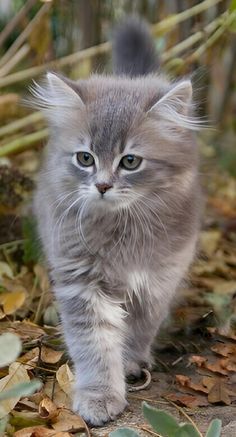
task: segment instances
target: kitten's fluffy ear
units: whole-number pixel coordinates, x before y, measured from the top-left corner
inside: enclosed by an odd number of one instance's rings
[[[68,84],[66,79],[62,78],[55,74],[51,73],[47,73],[43,81],[39,84],[34,81],[34,86],[30,88],[32,94],[34,98],[30,105],[39,108],[44,112],[49,121],[59,124],[63,118],[66,118],[67,114],[71,114],[73,110],[80,110],[84,108],[84,104],[81,98],[77,92]]]
[[[189,79],[181,82],[176,85],[169,91],[149,109],[148,113],[151,115],[156,116],[163,118],[170,123],[186,129],[195,130],[199,130],[199,121],[191,116],[192,104],[192,85]]]

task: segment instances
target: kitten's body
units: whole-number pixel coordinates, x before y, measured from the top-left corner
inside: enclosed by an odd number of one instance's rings
[[[48,116],[51,126],[51,137],[39,180],[35,203],[41,237],[54,282],[54,289],[60,308],[65,338],[75,366],[76,378],[74,409],[93,424],[99,425],[113,418],[125,409],[125,375],[139,373],[141,366],[151,364],[151,345],[159,325],[167,314],[170,302],[193,257],[199,222],[199,187],[197,167],[198,163],[197,149],[191,132],[195,123],[188,115],[191,93],[191,84],[185,81],[174,86],[162,77],[149,75],[144,78],[94,76],[77,84],[50,74],[46,91],[40,88],[35,91]],[[87,150],[95,157],[94,170],[81,168],[73,160],[77,152]],[[132,153],[142,157],[141,166],[135,171],[126,171],[119,166],[120,159]],[[110,187],[102,196],[94,184],[105,184]]]

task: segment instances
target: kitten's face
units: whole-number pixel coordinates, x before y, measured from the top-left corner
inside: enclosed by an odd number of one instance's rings
[[[180,174],[191,167],[193,155],[190,132],[168,121],[168,115],[163,119],[161,110],[165,111],[165,106],[156,109],[153,103],[153,95],[143,96],[139,87],[129,89],[126,82],[123,86],[116,87],[113,79],[113,86],[107,87],[102,84],[104,89],[100,91],[98,83],[85,102],[67,85],[60,97],[61,90],[56,89],[56,95],[60,102],[67,102],[65,109],[61,108],[56,118],[54,113],[50,114],[53,124],[52,149],[50,155],[50,165],[53,169],[55,187],[59,192],[71,193],[70,203],[77,207],[81,202],[103,211],[122,209],[152,193],[159,193],[163,190],[172,188]],[[181,98],[177,93],[178,106]],[[161,100],[157,92],[155,99]],[[55,85],[60,88],[60,83]]]

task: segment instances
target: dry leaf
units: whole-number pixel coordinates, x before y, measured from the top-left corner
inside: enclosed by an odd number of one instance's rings
[[[55,433],[55,430],[47,428],[43,426],[35,426],[31,427],[28,427],[20,430],[14,433],[14,437],[71,437],[71,434],[63,432],[64,433],[61,432]]]
[[[210,390],[208,396],[208,401],[211,403],[222,403],[226,405],[230,405],[231,404],[231,400],[229,396],[227,387],[221,379],[217,380]]]
[[[56,431],[60,431],[75,432],[82,431],[86,429],[86,425],[84,421],[79,415],[75,414],[71,411],[66,409],[59,409],[58,414],[55,420],[54,422],[53,420],[52,426]]]
[[[45,335],[45,333],[43,329],[37,325],[29,321],[24,321],[22,322],[18,321],[14,321],[16,322],[11,322],[7,324],[4,324],[3,332],[12,332],[16,333],[20,337],[22,341],[26,341],[35,340],[40,338]],[[1,330],[0,328],[0,332],[1,334]],[[1,329],[1,324],[0,327]]]
[[[12,270],[9,265],[5,262],[0,261],[0,280],[2,280],[5,275],[10,278],[13,278],[13,274]]]
[[[67,364],[63,364],[57,371],[56,374],[56,378],[61,389],[70,397],[72,397],[72,389],[74,382],[74,376],[69,367]]]
[[[59,362],[63,354],[63,351],[57,351],[52,349],[45,346],[42,346],[41,350],[41,354],[40,357],[42,361],[48,364],[55,364]]]
[[[38,278],[40,287],[43,292],[47,291],[50,289],[50,285],[48,275],[46,271],[41,265],[38,264],[34,266],[34,272],[37,277]]]
[[[218,247],[219,242],[221,237],[221,232],[218,230],[210,230],[206,231],[202,231],[200,235],[200,245],[204,253],[210,258],[215,252]]]
[[[25,368],[22,364],[15,362],[9,366],[9,375],[6,376],[0,380],[0,392],[13,388],[16,384],[30,381],[30,379],[27,372]],[[20,397],[16,397],[14,398],[9,399],[2,401],[1,400],[0,411],[0,419],[7,415],[14,408],[18,401],[19,401]]]
[[[192,363],[196,364],[198,367],[202,367],[203,365],[207,360],[205,357],[200,356],[196,355],[192,355],[189,359],[189,362]]]
[[[55,419],[58,414],[58,410],[59,411],[57,407],[51,400],[47,395],[40,403],[39,406],[39,414],[41,418],[48,419]]]
[[[199,406],[205,406],[209,405],[207,400],[206,399],[203,395],[196,395],[198,396],[187,394],[178,394],[173,393],[166,395],[165,398],[174,402],[178,405],[183,406],[190,408],[195,408]]]
[[[6,315],[9,315],[15,313],[18,309],[22,307],[24,303],[27,296],[27,293],[24,291],[14,291],[16,292],[1,293],[0,298],[0,303],[3,307],[3,310]]]
[[[70,409],[71,407],[71,397],[68,396],[60,387],[57,381],[50,379],[48,380],[47,380],[44,386],[44,394],[48,396],[51,399],[53,395],[53,401],[56,405],[57,407]]]
[[[230,343],[217,343],[217,344],[211,347],[211,350],[216,353],[225,357],[227,357],[233,354],[235,354],[236,356],[236,344]]]

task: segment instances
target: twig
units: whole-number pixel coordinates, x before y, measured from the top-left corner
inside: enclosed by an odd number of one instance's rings
[[[48,70],[55,70],[66,66],[70,66],[77,62],[82,60],[89,59],[97,55],[107,53],[111,48],[111,42],[106,42],[84,50],[82,50],[74,53],[58,59],[59,60],[54,60],[39,66],[32,67],[12,74],[0,79],[0,87],[4,87],[29,79],[31,79],[43,73]]]
[[[180,407],[172,401],[167,398],[164,396],[163,395],[163,399],[167,400],[170,404],[174,406],[180,413],[181,411],[181,413],[193,426],[199,434],[199,437],[203,437],[202,433],[200,431],[195,423],[191,418],[183,409],[183,408]]]
[[[23,239],[21,240],[17,240],[1,244],[0,245],[0,250],[4,250],[10,248],[8,247],[12,247],[24,244],[25,240]]]
[[[207,39],[205,43],[200,46],[189,58],[192,62],[200,58],[204,52],[206,50],[216,42],[221,36],[224,32],[233,22],[236,18],[236,14],[233,12],[227,16],[221,26]]]
[[[12,57],[0,70],[0,77],[2,77],[6,75],[20,62],[28,55],[30,51],[30,47],[28,44],[24,44]]]
[[[158,434],[155,432],[149,429],[144,426],[139,426],[138,429],[140,429],[151,434],[152,435],[156,436],[157,437],[163,437],[159,434]]]
[[[6,156],[22,152],[26,150],[32,146],[34,144],[36,144],[41,141],[47,138],[49,133],[47,129],[42,129],[42,130],[23,136],[12,141],[7,144],[2,145],[0,148],[0,157]]]
[[[164,19],[160,22],[152,26],[152,31],[154,35],[157,35],[161,33],[165,33],[168,31],[172,30],[173,26],[180,23],[193,16],[198,14],[211,7],[222,1],[223,0],[206,0],[178,14],[172,15]]]
[[[142,374],[144,374],[146,379],[144,383],[142,385],[138,386],[133,386],[129,385],[128,391],[130,392],[134,392],[143,390],[147,388],[150,385],[151,381],[151,374],[147,369],[143,368],[142,370]]]
[[[18,24],[31,8],[36,2],[36,0],[28,0],[25,4],[20,10],[5,27],[0,34],[0,46],[2,46],[2,45]]]
[[[3,66],[17,51],[25,41],[31,33],[33,29],[44,14],[48,11],[51,6],[51,3],[47,3],[43,5],[35,16],[30,22],[27,26],[14,42],[0,60],[0,66]]]
[[[165,62],[174,57],[178,55],[182,52],[188,49],[214,31],[226,16],[227,14],[228,13],[224,13],[219,17],[218,17],[213,21],[206,26],[204,29],[193,34],[168,50],[161,55],[161,62]]]
[[[12,122],[0,128],[0,137],[11,134],[25,127],[44,120],[43,114],[38,111],[31,114],[18,120]]]

